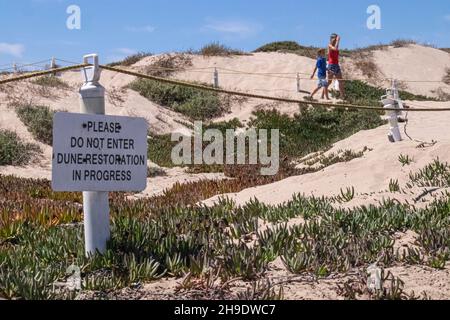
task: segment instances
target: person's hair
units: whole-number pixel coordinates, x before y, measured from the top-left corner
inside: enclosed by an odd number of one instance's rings
[[[330,39],[330,43],[336,39],[338,35],[336,33],[332,33],[334,34],[331,34]]]
[[[321,48],[322,49],[318,49],[317,54],[317,55],[321,55],[325,54],[325,49]]]

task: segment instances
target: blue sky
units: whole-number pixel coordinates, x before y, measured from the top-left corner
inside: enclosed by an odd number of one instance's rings
[[[0,0],[0,65],[13,62],[24,63],[47,59],[53,56],[69,60],[80,61],[83,54],[94,52],[100,53],[102,62],[110,62],[139,51],[155,53],[196,49],[209,42],[218,41],[234,48],[252,50],[265,43],[281,40],[293,40],[305,45],[326,46],[330,32],[342,34],[342,46],[349,48],[390,41],[399,38],[406,38],[433,44],[439,47],[450,47],[450,0],[323,0],[319,1],[303,0],[225,0],[221,1],[207,0],[27,0]],[[377,4],[381,9],[382,30],[369,30],[366,25],[368,5]],[[67,7],[72,4],[81,7],[81,30],[70,30],[66,27]]]

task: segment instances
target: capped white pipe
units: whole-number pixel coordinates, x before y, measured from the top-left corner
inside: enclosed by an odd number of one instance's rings
[[[85,251],[87,256],[91,255],[97,252],[102,253],[106,252],[106,246],[110,236],[109,213],[109,196],[108,192],[83,192],[84,225],[85,237]],[[92,54],[83,57],[84,63],[89,63],[89,60],[92,60],[92,66],[83,68],[81,72],[84,83],[79,91],[80,97],[80,112],[87,114],[105,114],[105,88],[99,84],[101,70],[99,67],[98,55]]]
[[[214,88],[219,88],[219,76],[217,68],[215,68],[214,73]]]

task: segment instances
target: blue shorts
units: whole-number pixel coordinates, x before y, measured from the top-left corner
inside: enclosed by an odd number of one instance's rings
[[[319,78],[318,83],[318,87],[320,88],[327,87],[328,85],[328,80],[325,78]]]
[[[341,70],[340,65],[336,64],[331,64],[327,66],[328,71],[329,71],[335,75],[337,75],[341,74]]]

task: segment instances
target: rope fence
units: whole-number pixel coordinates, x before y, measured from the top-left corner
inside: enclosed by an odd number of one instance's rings
[[[116,67],[100,65],[102,69],[137,77],[169,84],[183,86],[201,90],[250,98],[280,102],[311,106],[316,107],[326,107],[350,110],[363,110],[386,111],[398,111],[398,108],[387,108],[340,103],[320,102],[281,97],[278,97],[258,94],[212,87],[196,83],[179,80],[160,77],[149,75],[143,73]],[[32,72],[19,75],[3,79],[0,79],[0,85],[28,79],[82,68],[92,66],[89,64],[76,64],[68,66],[55,68],[47,70]],[[418,107],[406,109],[409,112],[433,112],[450,111],[450,108],[437,108]],[[73,62],[63,61],[67,63],[71,63]]]
[[[301,104],[305,104],[313,106],[325,106],[334,108],[347,109],[373,110],[382,111],[398,111],[398,108],[388,108],[356,105],[350,104],[338,104],[326,102],[318,102],[295,99],[262,95],[256,94],[211,87],[195,83],[172,79],[158,77],[144,74],[137,72],[115,67],[100,65],[100,68],[107,70],[121,73],[140,78],[176,85],[180,85],[197,89],[232,95],[258,99],[275,101],[288,103]],[[409,108],[408,111],[419,111],[423,112],[432,111],[450,111],[450,108]]]

